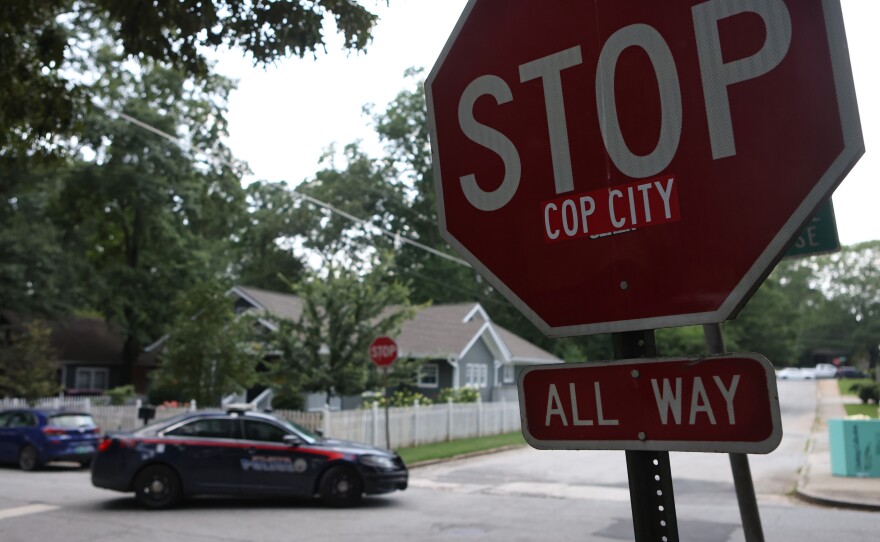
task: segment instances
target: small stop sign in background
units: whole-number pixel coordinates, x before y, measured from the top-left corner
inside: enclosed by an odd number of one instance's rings
[[[397,345],[394,340],[386,336],[376,338],[370,345],[369,350],[369,355],[374,364],[380,367],[388,367],[397,359]]]

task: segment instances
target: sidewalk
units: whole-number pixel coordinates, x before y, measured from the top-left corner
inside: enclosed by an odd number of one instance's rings
[[[843,404],[851,399],[840,396],[837,380],[817,380],[818,397],[817,414],[803,466],[800,473],[796,489],[797,496],[808,501],[825,505],[880,511],[880,478],[841,477],[832,475],[827,420],[833,418],[844,418],[846,414]]]

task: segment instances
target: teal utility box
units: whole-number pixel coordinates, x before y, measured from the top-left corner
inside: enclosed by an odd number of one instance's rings
[[[838,419],[829,419],[828,424],[830,441],[831,463],[831,473],[836,476],[861,477],[880,477],[880,419],[864,420]]]

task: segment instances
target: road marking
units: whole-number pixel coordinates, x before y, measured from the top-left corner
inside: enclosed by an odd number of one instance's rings
[[[56,510],[60,508],[59,506],[40,504],[33,504],[19,507],[4,509],[0,509],[0,520],[23,516]]]

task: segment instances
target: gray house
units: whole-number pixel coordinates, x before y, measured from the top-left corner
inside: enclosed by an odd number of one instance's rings
[[[444,388],[472,387],[478,389],[484,402],[517,401],[516,378],[521,368],[528,365],[563,363],[560,359],[494,323],[479,303],[459,303],[461,304],[436,305],[421,309],[412,318],[404,323],[399,334],[392,338],[398,343],[398,356],[423,360],[414,388],[432,399]],[[234,300],[236,313],[246,313],[295,320],[301,316],[304,302],[297,296],[237,285],[228,292]],[[274,332],[276,326],[268,319],[261,319],[260,323]],[[343,408],[349,406],[348,401],[336,406]],[[309,408],[314,406],[310,397]]]
[[[484,402],[504,401],[517,401],[516,379],[521,368],[528,365],[563,363],[560,359],[494,323],[478,302],[431,306],[421,310],[410,320],[404,323],[396,339],[400,356],[423,360],[416,385],[418,391],[432,398],[443,388],[472,387],[478,389]]]

